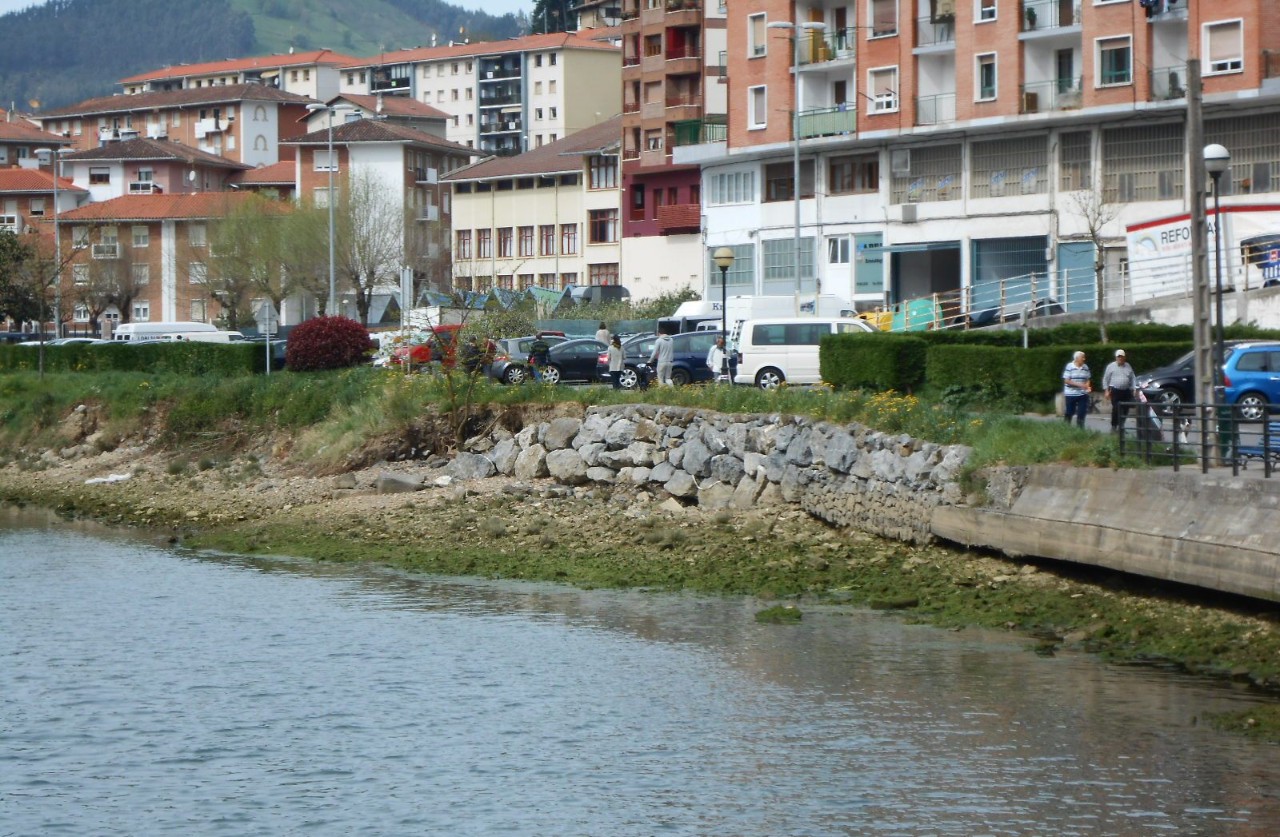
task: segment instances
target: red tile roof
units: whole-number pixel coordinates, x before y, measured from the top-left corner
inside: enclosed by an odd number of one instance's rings
[[[246,185],[275,185],[284,184],[295,185],[296,165],[294,161],[281,161],[274,164],[260,166],[244,172],[235,178],[235,182]]]
[[[261,101],[291,104],[305,104],[315,100],[260,84],[233,84],[169,91],[158,91],[129,95],[119,94],[91,99],[57,110],[44,113],[38,117],[44,120],[72,116],[133,112],[186,105],[210,104],[246,101]]]
[[[47,143],[55,147],[70,144],[72,140],[44,131],[22,118],[14,116],[14,121],[6,121],[0,118],[0,142]]]
[[[382,113],[391,116],[446,119],[451,118],[450,114],[406,96],[388,95],[382,97]],[[329,102],[346,101],[373,113],[378,113],[378,95],[341,94]]]
[[[447,140],[438,136],[420,131],[392,122],[376,119],[361,119],[334,125],[332,137],[334,144],[380,143],[400,143],[426,146],[440,151],[473,157],[480,156],[476,150]],[[330,139],[327,126],[295,139],[282,141],[281,145],[326,145]]]
[[[579,49],[620,52],[620,47],[583,37],[579,34],[562,32],[524,36],[501,41],[479,42],[446,46],[409,48],[354,60],[343,68],[376,67],[392,64],[444,59],[455,57],[493,55],[526,51],[557,49]]]
[[[0,169],[0,193],[12,194],[17,193],[53,193],[53,174],[49,171],[38,169],[30,169],[13,167]],[[71,181],[64,177],[58,180],[58,190],[85,194],[86,190],[77,186]]]
[[[205,192],[192,194],[158,195],[127,195],[101,202],[92,203],[61,214],[61,219],[71,221],[141,221],[213,219],[224,217],[246,201],[257,199],[252,193],[240,192]],[[282,205],[280,211],[287,211]]]
[[[581,171],[583,167],[582,157],[595,152],[617,148],[621,144],[622,130],[622,117],[620,115],[556,141],[517,155],[491,158],[441,177],[443,181],[455,182]]]
[[[328,50],[318,50],[288,54],[240,58],[194,64],[179,64],[121,79],[119,84],[124,84],[225,73],[316,65],[342,65],[360,59]]]
[[[233,169],[247,169],[251,167],[223,157],[205,152],[175,141],[156,139],[138,138],[111,143],[84,151],[66,155],[64,159],[72,161],[95,160],[168,160]]]

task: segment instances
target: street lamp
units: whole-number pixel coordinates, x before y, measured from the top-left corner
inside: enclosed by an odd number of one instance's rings
[[[801,92],[800,70],[801,54],[801,30],[820,31],[826,30],[826,23],[817,21],[805,22],[798,24],[788,21],[775,21],[767,24],[766,28],[792,30],[793,52],[794,97],[792,127],[793,153],[793,180],[794,230],[793,253],[797,300],[798,305],[802,285],[800,244],[801,240],[800,173],[800,126]],[[817,296],[818,288],[815,269],[815,297],[814,312],[816,316],[818,308]]]
[[[1220,208],[1220,176],[1229,169],[1230,161],[1230,152],[1222,144],[1210,144],[1203,149],[1204,165],[1213,182],[1214,208],[1215,212],[1214,229],[1216,302],[1215,307],[1216,319],[1215,352],[1213,378],[1216,396],[1221,397],[1218,387],[1223,384],[1223,366],[1225,362],[1225,345],[1224,336],[1222,270],[1222,218]]]
[[[328,111],[327,147],[328,189],[327,193],[328,211],[328,303],[326,311],[329,316],[335,316],[337,305],[335,266],[335,227],[334,172],[335,166],[333,143],[333,123],[335,115],[339,108],[322,103],[313,103],[306,106],[308,112]]]
[[[722,326],[721,330],[723,342],[721,374],[727,377],[729,373],[728,353],[729,349],[727,325],[727,273],[733,263],[735,258],[733,249],[729,247],[720,247],[714,251],[713,258],[721,273],[722,287],[722,301],[721,312]]]
[[[62,270],[59,216],[59,180],[60,156],[71,153],[74,149],[62,148],[55,149],[47,148],[36,148],[35,153],[43,160],[47,155],[50,159],[53,172],[53,227],[55,242],[54,312],[55,339],[62,338],[61,301],[61,280]]]

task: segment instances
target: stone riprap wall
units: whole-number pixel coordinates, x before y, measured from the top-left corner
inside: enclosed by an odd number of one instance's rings
[[[583,418],[563,417],[525,427],[516,433],[500,428],[470,440],[446,468],[451,478],[474,479],[500,475],[529,480],[548,477],[567,485],[602,483],[651,487],[704,508],[748,508],[777,503],[794,503],[824,521],[918,544],[933,540],[930,524],[933,508],[962,502],[957,480],[970,449],[923,442],[901,434],[880,433],[855,424],[844,426],[781,415],[726,415],[685,408],[644,405],[619,405],[588,408]]]

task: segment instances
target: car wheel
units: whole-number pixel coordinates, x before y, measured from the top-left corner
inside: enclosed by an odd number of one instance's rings
[[[1251,422],[1260,421],[1264,419],[1268,411],[1268,399],[1260,393],[1247,393],[1239,398],[1236,404],[1237,413],[1240,420]]]
[[[524,382],[526,378],[526,370],[522,367],[513,363],[502,373],[502,379],[505,384],[512,385],[518,385]]]
[[[781,371],[775,368],[769,367],[763,369],[758,372],[755,380],[758,387],[763,390],[775,390],[785,382],[785,377]]]
[[[548,365],[542,369],[541,374],[542,382],[550,384],[559,384],[562,378],[561,371],[556,365]]]
[[[671,377],[673,385],[680,386],[685,386],[691,383],[691,378],[690,373],[686,369],[676,368],[671,371]]]
[[[1173,415],[1178,412],[1182,404],[1183,399],[1181,393],[1176,390],[1170,389],[1166,389],[1161,391],[1156,399],[1159,411],[1163,415]]]
[[[639,382],[639,378],[637,370],[633,367],[627,366],[619,373],[619,385],[622,389],[629,390],[637,389]]]

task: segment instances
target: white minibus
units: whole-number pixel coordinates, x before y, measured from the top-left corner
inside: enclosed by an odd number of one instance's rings
[[[171,321],[167,322],[138,322],[122,324],[116,327],[112,334],[112,341],[129,342],[141,342],[165,339],[165,335],[183,334],[188,335],[202,333],[209,334],[218,333],[217,327],[209,323],[186,321]]]
[[[758,386],[763,389],[773,389],[782,384],[814,384],[822,382],[819,367],[819,347],[822,337],[829,334],[856,332],[875,332],[875,328],[864,320],[849,318],[811,317],[784,317],[742,320],[733,327],[731,343],[740,354],[735,383]]]

